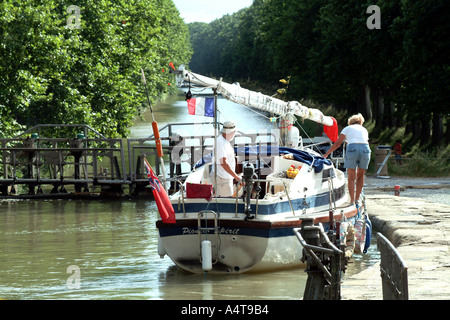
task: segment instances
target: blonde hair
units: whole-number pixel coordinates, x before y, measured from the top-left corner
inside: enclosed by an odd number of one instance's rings
[[[362,125],[363,124],[365,120],[361,113],[357,113],[359,114],[353,115],[348,119],[348,125],[358,124]]]

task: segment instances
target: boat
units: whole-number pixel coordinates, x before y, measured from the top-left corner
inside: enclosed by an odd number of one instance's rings
[[[336,168],[332,162],[310,147],[304,147],[298,133],[292,125],[296,115],[330,127],[337,124],[332,118],[326,116],[316,109],[310,109],[297,102],[287,102],[242,88],[237,84],[230,84],[194,73],[181,66],[172,72],[176,75],[178,86],[195,84],[210,88],[215,92],[215,106],[217,110],[217,94],[244,106],[278,115],[281,128],[279,134],[282,144],[276,141],[240,146],[235,146],[237,172],[242,174],[243,183],[235,185],[234,197],[221,198],[214,195],[214,152],[203,157],[179,185],[180,189],[168,196],[175,212],[176,223],[155,222],[159,232],[158,252],[162,258],[166,253],[177,266],[192,273],[233,274],[270,271],[305,266],[302,256],[302,247],[293,230],[302,226],[302,220],[311,219],[317,224],[321,223],[326,231],[337,223],[341,223],[341,239],[344,244],[348,228],[356,232],[355,244],[351,250],[360,253],[367,249],[366,232],[370,226],[364,199],[359,206],[350,205],[346,189],[346,178],[344,172]],[[214,127],[217,137],[220,125],[215,118]]]

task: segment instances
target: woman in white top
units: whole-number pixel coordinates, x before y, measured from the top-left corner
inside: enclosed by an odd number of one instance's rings
[[[348,126],[343,129],[337,140],[324,155],[325,158],[335,150],[346,140],[348,145],[346,150],[344,166],[347,168],[348,178],[348,187],[352,206],[355,202],[355,198],[358,202],[364,183],[364,176],[369,164],[371,151],[368,142],[368,131],[362,125],[365,121],[363,116],[360,113],[352,116],[348,119]],[[356,182],[356,196],[355,193],[355,180]]]

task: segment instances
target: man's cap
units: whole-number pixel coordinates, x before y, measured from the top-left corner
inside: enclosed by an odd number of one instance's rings
[[[221,132],[224,133],[231,133],[236,131],[236,126],[234,122],[230,121],[225,121],[227,122],[224,122]]]

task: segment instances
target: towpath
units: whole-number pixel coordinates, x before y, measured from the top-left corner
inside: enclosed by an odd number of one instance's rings
[[[450,179],[378,179],[369,177],[365,183],[367,205],[374,232],[380,232],[392,242],[403,258],[408,268],[409,300],[450,300],[450,205],[431,202],[424,199],[400,196],[394,196],[394,185],[400,185],[403,191],[405,188],[438,189],[450,198]],[[380,264],[379,262],[358,273],[344,278],[341,288],[343,300],[382,300],[382,288],[380,272]],[[393,192],[385,192],[389,189]]]

